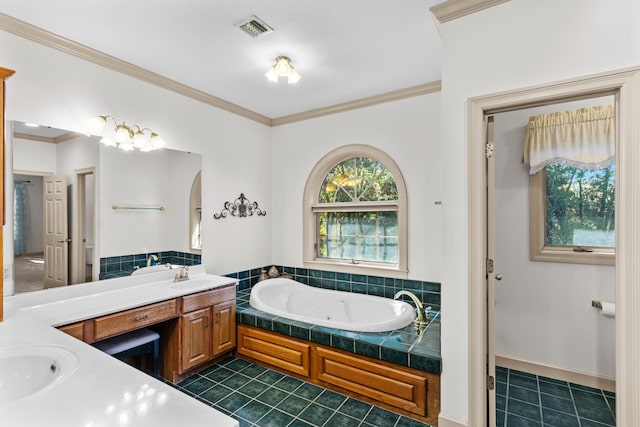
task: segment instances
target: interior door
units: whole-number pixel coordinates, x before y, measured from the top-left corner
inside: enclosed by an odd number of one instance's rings
[[[496,427],[496,406],[495,341],[495,288],[496,280],[500,280],[501,276],[496,272],[495,247],[495,161],[494,156],[495,152],[494,139],[494,116],[485,117],[486,127],[485,155],[486,159],[486,181],[487,185],[486,198],[486,240],[487,244],[486,251],[486,273],[487,299],[486,303],[487,309],[487,363],[488,423],[488,427]]]
[[[68,285],[68,262],[69,244],[67,202],[67,183],[66,176],[44,176],[44,203],[44,287],[48,288]]]

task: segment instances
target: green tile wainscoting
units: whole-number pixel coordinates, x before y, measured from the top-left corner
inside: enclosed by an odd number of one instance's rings
[[[302,268],[275,265],[279,272],[288,274],[293,279],[301,283],[320,288],[373,295],[389,298],[393,298],[398,291],[403,290],[411,291],[427,306],[431,306],[433,311],[440,311],[440,295],[441,283],[434,282],[363,275]],[[271,265],[227,274],[227,277],[238,279],[238,291],[248,289],[257,283],[262,270],[268,271]]]
[[[142,267],[146,266],[147,260],[151,255],[156,255],[159,259],[152,264],[164,264],[168,263],[176,265],[196,265],[201,264],[201,255],[177,251],[160,251],[158,252],[151,252],[127,255],[107,257],[100,259],[100,280],[128,276],[133,272],[135,267]]]

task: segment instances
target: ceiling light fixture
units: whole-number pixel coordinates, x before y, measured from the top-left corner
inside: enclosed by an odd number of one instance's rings
[[[288,84],[294,84],[298,82],[301,78],[293,66],[289,57],[285,56],[278,56],[276,59],[276,63],[270,67],[268,71],[265,74],[269,81],[276,83],[278,82],[279,77],[287,77]]]
[[[87,120],[87,124],[90,130],[90,134],[103,136],[100,141],[103,144],[120,148],[126,151],[130,151],[137,149],[143,152],[164,148],[167,144],[159,135],[148,128],[143,128],[137,125],[127,126],[124,121],[119,125],[117,120],[111,116],[105,115],[91,118]],[[114,133],[110,136],[104,136],[102,134],[109,118],[114,122]],[[145,131],[149,134],[148,139]]]

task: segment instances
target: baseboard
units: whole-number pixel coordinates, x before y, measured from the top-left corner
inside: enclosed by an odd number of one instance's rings
[[[440,414],[438,420],[438,427],[468,427],[466,423],[463,423],[457,420],[452,419]]]
[[[569,382],[581,385],[605,390],[615,392],[615,380],[609,378],[596,376],[591,374],[575,371],[565,369],[510,357],[495,355],[495,362],[496,366],[500,366],[525,372]]]

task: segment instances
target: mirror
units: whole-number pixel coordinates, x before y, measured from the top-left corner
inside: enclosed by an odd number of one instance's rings
[[[43,126],[33,127],[21,122],[13,121],[13,150],[14,192],[7,192],[7,206],[13,206],[14,280],[16,293],[132,274],[135,268],[158,264],[191,265],[200,263],[200,251],[192,234],[199,231],[199,224],[194,224],[194,214],[199,218],[200,200],[199,183],[201,155],[165,149],[148,152],[126,151],[98,143],[100,138]]]

